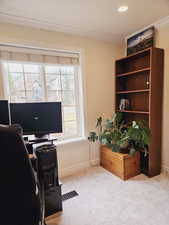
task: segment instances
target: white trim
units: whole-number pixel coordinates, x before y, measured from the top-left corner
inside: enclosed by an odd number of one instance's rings
[[[169,16],[165,17],[163,19],[159,20],[156,22],[154,24],[155,27],[160,27],[164,25],[169,24]]]
[[[5,13],[1,11],[0,14],[0,21],[2,22],[16,24],[22,25],[29,26],[37,28],[41,28],[51,30],[62,32],[68,32],[75,33],[80,31],[80,26],[75,26],[60,24],[53,22],[52,22],[45,20],[38,19],[26,17],[24,16],[18,16],[13,14],[7,13]],[[88,30],[88,33],[94,33],[96,32],[92,30]]]
[[[13,24],[30,27],[40,29],[45,29],[49,31],[54,31],[67,34],[81,36],[87,37],[98,40],[108,42],[108,43],[112,42],[112,39],[108,37],[108,38],[103,37],[103,34],[101,38],[97,35],[98,31],[96,30],[91,29],[89,25],[88,28],[90,28],[82,32],[81,26],[79,25],[73,25],[58,24],[58,23],[40,19],[31,18],[23,16],[18,16],[13,14],[7,13],[0,11],[0,21],[3,23],[8,23]]]
[[[81,103],[81,105],[83,108],[82,107],[81,112],[83,112],[83,122],[84,126],[83,131],[84,129],[84,134],[83,134],[86,138],[86,140],[89,134],[88,113],[87,115],[88,110],[87,103],[87,86],[86,77],[85,62],[86,64],[85,59],[85,51],[86,50],[82,49],[80,51],[80,66],[81,72],[80,70],[81,76],[81,80],[82,78],[81,82],[83,86],[82,88],[83,94],[82,92],[83,98],[83,103]],[[91,166],[93,162],[92,163],[93,149],[92,150],[91,146],[90,142],[88,146],[89,154],[89,159]]]
[[[61,178],[71,175],[75,174],[75,173],[83,171],[87,169],[95,166],[99,166],[100,164],[100,159],[94,159],[94,160],[82,162],[69,167],[64,168],[60,168],[59,171],[59,175]]]
[[[79,89],[78,90],[77,94],[75,91],[75,95],[78,95],[78,102],[76,102],[76,110],[78,110],[76,122],[77,122],[77,133],[76,135],[68,136],[64,135],[61,137],[60,138],[61,140],[57,142],[60,143],[65,144],[67,140],[67,143],[69,143],[73,140],[77,141],[78,140],[81,138],[81,139],[85,139],[84,136],[84,126],[85,128],[84,122],[83,109],[84,111],[83,102],[83,87],[80,86],[83,86],[83,83],[81,83],[82,79],[79,79],[78,75],[78,74],[75,74],[74,78],[75,86],[75,90]],[[73,65],[70,66],[73,67],[75,71],[75,73],[80,72],[78,71],[80,66]],[[3,86],[5,91],[8,89],[5,87],[9,85],[5,85],[9,82],[6,79],[6,83],[4,80],[4,84]],[[5,93],[5,96],[7,97],[11,96],[7,93]],[[2,72],[2,77],[6,77],[4,72],[3,74]],[[42,68],[40,68],[40,73],[42,73]],[[63,118],[63,127],[64,125],[64,116]],[[43,75],[43,79],[45,76],[45,72]],[[3,65],[2,63],[2,68],[4,68]],[[19,63],[23,64],[23,62],[21,62]],[[54,64],[52,65],[56,66],[56,64]],[[42,63],[43,67],[45,66]],[[23,74],[25,74],[24,72],[23,70]],[[79,74],[79,76],[81,76],[81,74]],[[62,65],[61,67],[63,67]],[[76,68],[77,67],[79,68]],[[26,92],[26,89],[25,90]],[[59,140],[59,137],[58,138]]]
[[[164,165],[162,165],[162,172],[165,173],[169,174],[169,167]]]
[[[71,57],[75,57],[78,58],[80,53],[79,51],[71,50],[73,51],[67,50],[56,49],[50,48],[46,48],[38,47],[27,45],[14,44],[10,43],[0,42],[0,50],[5,51],[10,51],[26,53],[42,55],[57,56]]]
[[[60,168],[59,173],[60,177],[64,178],[63,177],[71,175],[77,172],[79,172],[84,170],[90,168],[90,161],[85,161],[87,162],[82,162],[66,168]]]
[[[104,40],[102,41],[112,42],[112,39],[108,38],[100,38],[97,36],[96,35],[96,30],[88,30],[84,33],[80,32],[81,30],[82,29],[78,26],[68,26],[61,24],[59,24],[43,20],[39,20],[34,18],[30,18],[22,16],[18,16],[13,14],[7,13],[5,13],[1,11],[0,14],[0,21],[3,23],[9,23],[13,24],[26,26],[36,28],[40,28],[54,31],[73,34],[79,36],[79,31],[82,35],[86,36],[86,32],[89,37],[92,37],[98,40]],[[150,25],[160,26],[165,24],[168,23],[169,19],[169,16],[167,16],[162,19],[157,21]],[[134,33],[127,36],[127,37],[131,35],[132,36],[135,32]],[[142,30],[145,28],[141,29]]]
[[[67,167],[63,169],[64,168],[60,168],[59,173],[59,174],[61,178],[71,175],[75,174],[75,173],[83,171],[94,166],[99,166],[100,164],[100,159],[94,159],[94,160],[82,162],[74,165],[74,166]],[[160,172],[165,173],[169,175],[169,167],[163,166],[162,167],[162,171]]]
[[[70,64],[66,63],[68,64],[51,63],[39,62],[33,62],[29,61],[31,62],[26,61],[22,61],[23,62],[21,63],[28,64],[33,64],[38,65],[42,66],[40,65],[53,66],[51,65],[60,66],[78,66],[80,65]],[[9,60],[1,60],[0,58],[0,62],[7,62],[7,61],[12,63],[16,63],[17,64],[21,62],[21,61]]]
[[[3,98],[8,100],[9,101],[10,92],[9,87],[9,85],[7,85],[9,81],[8,80],[8,71],[6,75],[5,77],[5,69],[3,64],[0,60],[0,76],[1,76],[3,91],[2,89],[3,94]],[[8,68],[6,69],[8,70]]]
[[[86,76],[86,72],[85,67],[86,69],[85,62],[85,51],[86,50],[82,49],[80,51],[80,56],[79,60],[80,64],[79,69],[79,81],[82,85],[80,87],[80,93],[82,101],[80,102],[81,112],[82,112],[81,119],[83,123],[83,128],[82,126],[83,131],[82,134],[84,137],[88,137],[88,123],[87,125],[88,118],[87,111],[88,113],[87,102],[87,87]]]
[[[59,140],[61,141],[57,140],[59,141],[54,141],[54,142],[57,146],[69,144],[83,141],[87,141],[88,140],[84,137],[78,137],[76,138],[72,138],[64,140]]]
[[[98,158],[96,159],[90,160],[90,165],[93,166],[99,166],[100,164],[100,159]]]
[[[81,105],[81,101],[83,101],[83,97],[80,93],[80,88],[81,90],[80,86],[81,86],[80,80],[80,76],[81,76],[79,67],[75,66],[74,69],[74,79],[75,87],[77,87],[79,88],[75,88],[74,92],[75,96],[75,104],[80,107],[76,107],[76,116],[77,120],[76,118],[77,130],[77,134],[82,134],[83,132],[83,126],[78,126],[78,124],[80,124],[83,119],[82,113],[81,111],[83,110]],[[82,123],[83,125],[83,122]]]

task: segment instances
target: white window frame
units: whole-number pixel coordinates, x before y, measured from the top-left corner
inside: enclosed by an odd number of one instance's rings
[[[77,135],[68,136],[64,135],[63,136],[58,138],[58,143],[66,143],[70,141],[74,141],[84,139],[82,140],[86,139],[85,130],[85,122],[84,103],[84,79],[82,79],[82,70],[81,65],[75,66],[77,65],[70,65],[74,67],[75,75],[74,73],[75,83],[75,93],[76,111],[77,131]],[[40,65],[41,67],[40,73],[41,73],[44,78],[43,77],[43,81],[46,76],[45,75],[44,66],[50,65],[58,66],[56,65],[58,64],[52,64],[28,62],[10,61],[5,61],[1,60],[0,63],[0,72],[2,75],[3,88],[4,98],[9,100],[10,96],[10,92],[8,82],[8,74],[6,77],[6,73],[3,63],[12,63],[31,64]],[[62,111],[62,121],[64,125],[64,120],[63,109]],[[47,90],[45,90],[45,93],[47,93]],[[45,95],[45,101],[47,100]],[[65,66],[63,65],[58,65],[59,66]],[[46,89],[46,87],[43,88]]]

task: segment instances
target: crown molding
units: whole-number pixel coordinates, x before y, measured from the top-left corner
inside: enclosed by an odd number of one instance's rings
[[[18,16],[13,14],[5,13],[0,11],[0,22],[16,24],[17,25],[29,26],[30,27],[42,29],[46,29],[46,30],[59,32],[66,33],[73,35],[77,35],[83,37],[87,37],[91,38],[108,42],[112,42],[117,43],[122,41],[122,39],[118,40],[112,40],[112,36],[108,33],[102,33],[101,37],[99,37],[99,33],[97,31],[93,30],[87,30],[84,32],[82,31],[80,27],[76,26],[67,25],[59,24],[51,22],[44,20],[39,20],[34,18],[30,18],[22,16]],[[149,27],[154,26],[157,28],[169,24],[169,16],[167,16],[147,26],[140,29],[133,33],[128,35],[124,38],[126,43],[126,41],[127,39],[132,36],[140,32]]]
[[[112,38],[109,33],[102,33],[102,35],[98,35],[100,34],[98,31],[94,30],[85,30],[85,32],[82,31],[80,26],[65,25],[51,22],[44,20],[39,20],[34,18],[30,18],[22,16],[18,16],[13,14],[5,13],[0,11],[0,22],[5,23],[9,23],[19,25],[27,26],[35,28],[44,29],[51,31],[53,31],[65,33],[72,35],[76,35],[82,37],[86,37],[108,42],[112,42]]]
[[[168,23],[169,25],[169,16],[165,17],[163,19],[159,20],[153,24],[156,28],[167,25]]]
[[[62,32],[66,30],[70,32],[74,32],[79,31],[80,27],[72,26],[71,25],[67,26],[63,25],[64,24],[59,24],[51,22],[44,20],[39,20],[34,18],[30,18],[22,16],[19,16],[12,14],[0,12],[0,20],[1,22],[10,23],[18,24],[22,25],[35,27],[48,29],[58,31],[62,31]],[[88,32],[90,32],[89,30]]]

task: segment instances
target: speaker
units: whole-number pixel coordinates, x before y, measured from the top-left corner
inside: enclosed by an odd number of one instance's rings
[[[0,124],[5,125],[10,125],[10,116],[9,105],[7,100],[0,100]]]

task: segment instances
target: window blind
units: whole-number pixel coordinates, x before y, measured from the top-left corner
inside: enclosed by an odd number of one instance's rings
[[[0,44],[0,60],[3,61],[25,62],[38,63],[54,64],[63,65],[79,65],[79,53],[76,53],[64,51],[60,51],[48,49],[43,49],[30,47],[20,46],[16,46]]]

